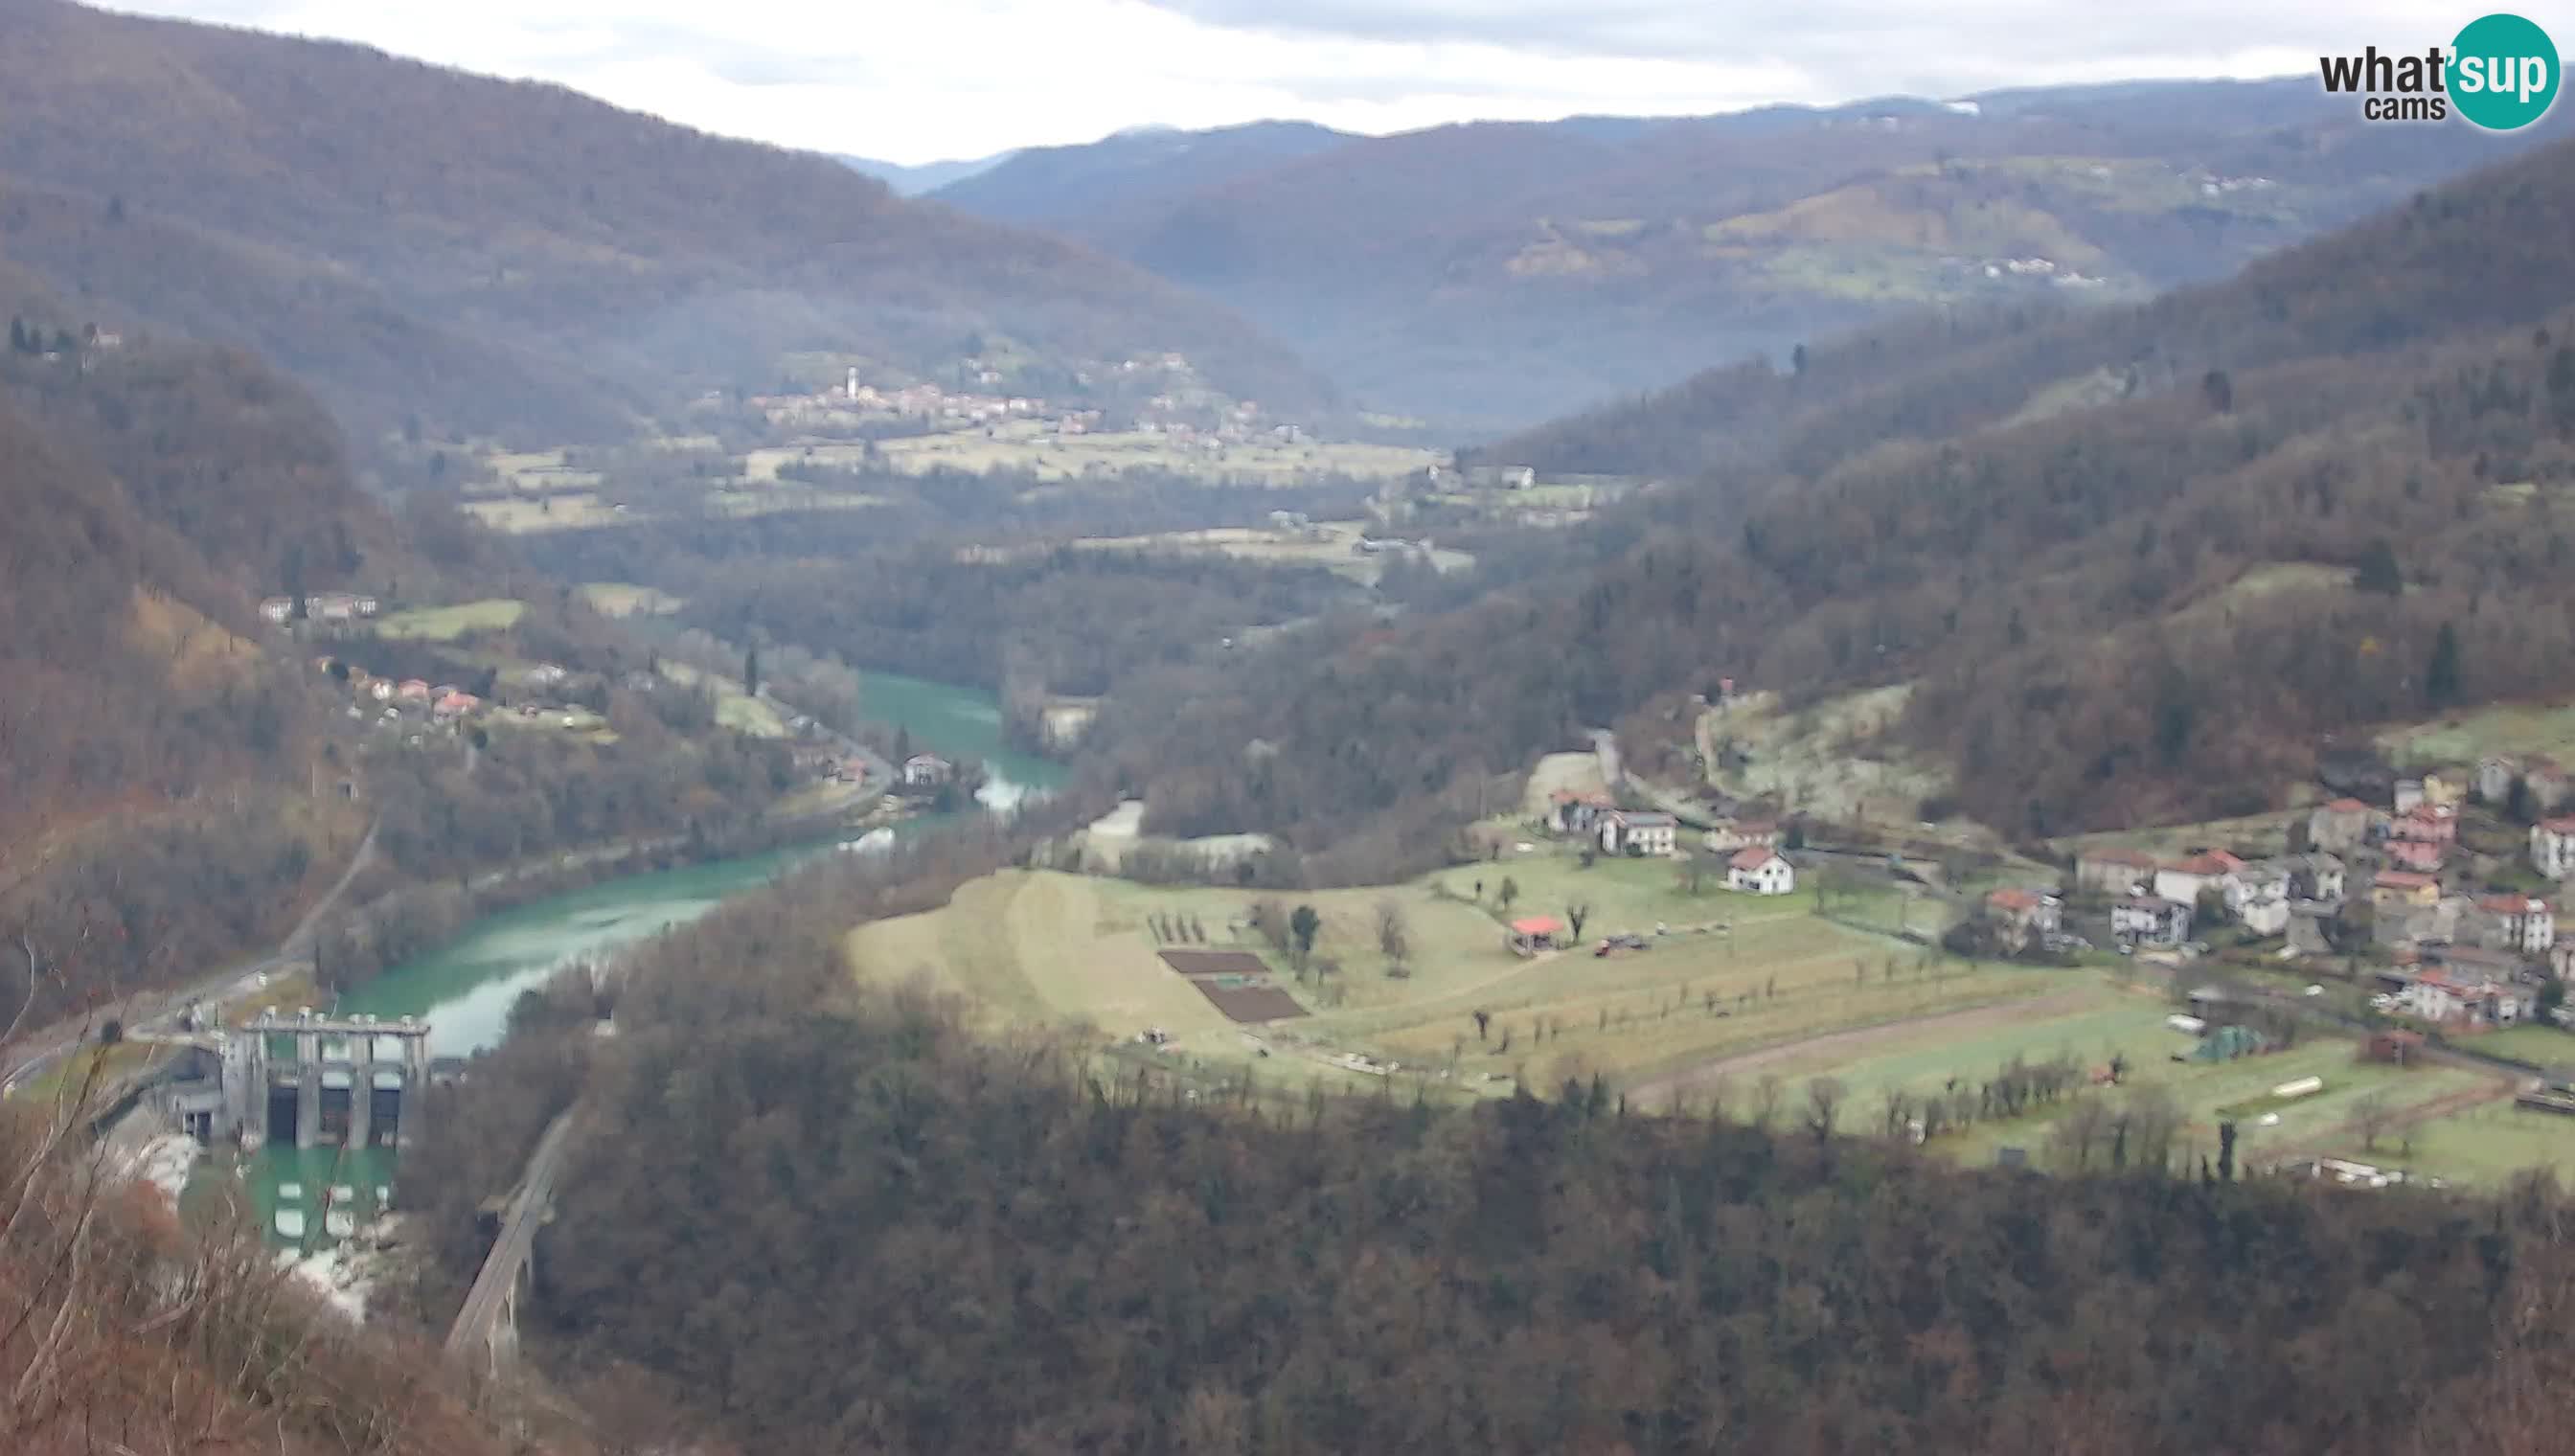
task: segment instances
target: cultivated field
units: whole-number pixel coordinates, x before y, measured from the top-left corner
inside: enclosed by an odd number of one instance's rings
[[[511,497],[467,501],[459,508],[488,528],[508,535],[593,528],[626,524],[633,520],[588,491],[537,497]]]
[[[2498,752],[2542,753],[2561,756],[2575,755],[2575,703],[2554,705],[2536,704],[2501,705],[2463,713],[2440,721],[2391,729],[2378,735],[2378,742],[2401,764],[2471,763],[2484,754]]]
[[[2502,1096],[2509,1083],[2483,1072],[2438,1064],[2402,1069],[2362,1061],[2349,1038],[2309,1034],[2291,1048],[2227,1062],[2172,1061],[2172,1054],[2195,1046],[2195,1039],[2164,1024],[2171,1007],[2150,988],[2119,986],[2095,971],[2051,972],[2057,989],[2011,1010],[1961,1013],[1772,1049],[1702,1069],[1683,1089],[1704,1097],[1719,1075],[1727,1083],[1727,1104],[1741,1107],[1759,1077],[1777,1077],[1785,1086],[1784,1105],[1795,1102],[1810,1079],[1830,1075],[1847,1089],[1841,1126],[1854,1132],[1878,1128],[1888,1093],[1935,1094],[1951,1082],[1976,1087],[2015,1057],[2034,1063],[2070,1056],[2090,1072],[2123,1057],[2123,1084],[2099,1093],[2114,1099],[2149,1087],[2168,1092],[2186,1120],[2185,1145],[2194,1153],[2215,1154],[2217,1122],[2230,1116],[2239,1123],[2238,1158],[2249,1162],[2358,1148],[2362,1138],[2352,1125],[2366,1097],[2377,1093],[2390,1109],[2390,1127],[2452,1099]],[[2038,1158],[2057,1120],[2073,1103],[2069,1098],[2008,1121],[1982,1122],[1933,1143],[1935,1149],[1969,1162],[1988,1162],[2002,1145],[2022,1146]],[[2323,1079],[2323,1088],[2301,1098],[2275,1099],[2271,1089],[2310,1075]],[[2575,1155],[2575,1121],[2558,1119],[2565,1152]],[[2391,1150],[2404,1132],[2384,1134],[2381,1151]]]
[[[1362,480],[1404,477],[1442,459],[1437,452],[1406,447],[1340,442],[1240,442],[1209,448],[1158,433],[1118,432],[1063,437],[1033,422],[1016,422],[989,436],[980,429],[878,441],[879,458],[888,468],[915,475],[945,469],[974,473],[1021,469],[1049,481],[1150,471],[1250,483],[1284,484],[1337,474]]]
[[[1173,1034],[1178,1054],[1220,1063],[1257,1059],[1263,1043],[1278,1057],[1266,1067],[1299,1072],[1351,1053],[1401,1065],[1399,1073],[1473,1091],[1506,1092],[1515,1077],[1549,1088],[1566,1076],[1638,1077],[1753,1045],[1802,1039],[1825,1031],[2037,996],[2056,987],[2045,972],[1941,960],[1916,946],[1818,918],[1809,895],[1756,899],[1709,886],[1690,894],[1669,861],[1605,859],[1589,870],[1554,848],[1496,863],[1453,869],[1402,885],[1279,895],[1282,905],[1311,904],[1322,920],[1313,955],[1331,973],[1303,976],[1248,923],[1257,891],[1161,886],[1020,870],[976,882],[943,910],[859,928],[850,939],[853,964],[867,977],[900,979],[921,970],[1006,1022],[1082,1022],[1123,1038],[1157,1025]],[[1204,927],[1206,948],[1252,950],[1310,1015],[1254,1028],[1258,1042],[1156,958],[1156,918]],[[1566,919],[1572,905],[1587,905],[1584,947],[1523,960],[1504,947],[1503,920],[1539,913]],[[1398,974],[1378,940],[1379,909],[1396,907],[1410,945]],[[1594,956],[1589,942],[1622,930],[1645,935],[1651,948]],[[1507,912],[1500,903],[1505,877],[1517,892]]]
[[[527,609],[522,602],[505,599],[489,599],[446,607],[421,609],[393,614],[378,621],[375,630],[381,637],[451,642],[471,632],[505,631],[515,625]]]
[[[2354,1134],[2335,1139],[2323,1151],[2352,1159],[2456,1183],[2491,1187],[2502,1185],[2522,1171],[2545,1168],[2565,1183],[2575,1183],[2575,1117],[2518,1108],[2510,1100],[2493,1100],[2382,1135],[2373,1147]]]
[[[1067,544],[1077,549],[1220,554],[1244,560],[1280,565],[1321,567],[1362,585],[1373,585],[1382,573],[1389,556],[1360,554],[1354,548],[1365,532],[1357,522],[1316,523],[1306,532],[1282,532],[1259,528],[1215,528],[1116,538],[1079,538]],[[1019,548],[969,547],[961,550],[960,560],[1000,563],[1053,550],[1053,545]],[[1470,554],[1441,548],[1431,553],[1432,566],[1445,573],[1473,565]]]
[[[620,583],[587,583],[580,588],[591,607],[603,616],[621,618],[639,615],[657,616],[674,614],[686,606],[686,600],[649,587]]]
[[[716,718],[720,725],[752,736],[777,738],[788,736],[787,728],[777,712],[767,701],[746,695],[739,680],[704,673],[686,665],[664,661],[659,668],[663,677],[682,686],[708,685],[716,696]]]
[[[2543,1067],[2575,1066],[2575,1034],[2551,1025],[2525,1024],[2464,1039],[2457,1044],[2480,1052],[2522,1060]]]

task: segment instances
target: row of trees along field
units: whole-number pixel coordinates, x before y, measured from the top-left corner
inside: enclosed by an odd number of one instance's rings
[[[1067,1036],[969,1037],[956,1010],[924,991],[854,992],[838,948],[849,917],[915,909],[997,854],[989,837],[890,868],[832,864],[644,948],[612,990],[618,1038],[589,1034],[604,991],[587,981],[524,1002],[512,1039],[443,1105],[408,1184],[431,1188],[424,1262],[408,1295],[435,1315],[471,1275],[474,1190],[500,1186],[550,1109],[581,1095],[593,1121],[522,1315],[532,1340],[570,1381],[614,1379],[620,1404],[760,1449],[1246,1452],[1388,1450],[2104,1453],[2541,1451],[2566,1417],[2567,1290],[2566,1208],[2553,1185],[2526,1183],[2499,1201],[2408,1190],[2362,1195],[2175,1164],[2061,1177],[1949,1167],[1869,1133],[1871,1115],[1809,1090],[1758,1127],[1742,1102],[1651,1116],[1593,1085],[1446,1112],[1401,1095],[1328,1097],[1293,1084],[1180,1087]],[[2041,1100],[2066,1095],[2034,1067],[1997,1074]]]

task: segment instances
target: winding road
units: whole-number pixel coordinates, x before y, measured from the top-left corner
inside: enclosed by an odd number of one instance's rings
[[[91,1038],[106,1019],[118,1019],[133,1032],[161,1029],[196,1005],[227,1000],[256,990],[272,976],[310,958],[314,927],[339,901],[374,856],[381,819],[372,822],[342,874],[267,956],[189,985],[166,991],[133,993],[78,1020],[50,1027],[16,1048],[0,1077],[0,1096],[32,1077],[41,1076]]]

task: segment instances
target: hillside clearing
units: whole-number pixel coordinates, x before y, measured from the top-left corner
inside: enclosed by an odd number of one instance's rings
[[[1401,885],[1277,894],[1281,910],[1309,904],[1320,918],[1311,975],[1250,923],[1262,891],[1146,885],[1046,871],[1009,871],[974,882],[946,908],[854,930],[847,945],[862,978],[899,981],[917,973],[973,1002],[995,1024],[1088,1025],[1124,1039],[1157,1025],[1173,1036],[1172,1054],[1229,1064],[1283,1052],[1318,1065],[1353,1054],[1474,1093],[1500,1093],[1519,1081],[1551,1088],[1567,1076],[1638,1077],[1724,1051],[2046,993],[2048,976],[2020,968],[1944,960],[1918,946],[1816,917],[1811,895],[1756,897],[1707,888],[1691,895],[1671,862],[1606,859],[1585,871],[1570,853],[1550,852],[1446,871]],[[1155,955],[1166,946],[1248,951],[1306,1015],[1248,1028],[1232,1021]],[[1504,947],[1503,920],[1535,914],[1567,919],[1574,905],[1587,906],[1581,946],[1523,959]],[[1391,908],[1409,945],[1399,970],[1379,945],[1380,916]],[[1645,936],[1649,948],[1593,955],[1590,943],[1620,930]],[[1505,876],[1518,892],[1506,911],[1500,900]]]
[[[375,630],[380,637],[402,640],[453,641],[472,632],[503,632],[516,625],[526,610],[525,604],[517,600],[489,599],[446,607],[417,609],[391,615],[377,622]]]

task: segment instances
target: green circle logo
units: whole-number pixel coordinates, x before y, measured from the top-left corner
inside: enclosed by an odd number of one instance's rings
[[[2537,121],[2548,109],[2559,87],[2558,52],[2544,29],[2520,15],[2496,13],[2472,21],[2457,35],[2445,78],[2452,103],[2461,115],[2478,127],[2496,131],[2513,131]]]

